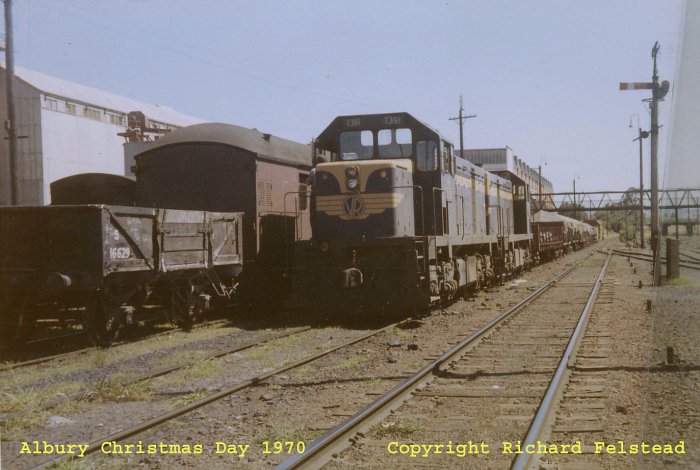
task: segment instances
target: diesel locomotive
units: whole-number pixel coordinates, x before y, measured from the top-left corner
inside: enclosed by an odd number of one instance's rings
[[[464,292],[505,279],[533,263],[529,189],[521,179],[497,176],[456,155],[452,144],[437,131],[406,112],[338,117],[314,140],[314,163],[310,195],[312,238],[295,244],[294,289],[297,302],[302,295],[320,306],[410,308],[426,306],[454,298]]]

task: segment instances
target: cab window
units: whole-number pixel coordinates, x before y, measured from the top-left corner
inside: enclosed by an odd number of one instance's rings
[[[437,157],[438,153],[437,149],[437,145],[435,141],[418,141],[416,145],[416,165],[419,171],[433,171],[437,169],[437,163],[438,161]]]
[[[412,134],[410,129],[406,128],[401,128],[397,129],[383,129],[378,131],[378,149],[380,158],[410,157],[412,153]]]
[[[373,157],[374,141],[374,134],[370,131],[366,130],[364,131],[354,131],[344,132],[340,134],[340,150],[339,155],[341,160],[361,160],[370,159]]]
[[[444,172],[452,172],[452,149],[450,144],[443,142],[442,157],[442,168]]]

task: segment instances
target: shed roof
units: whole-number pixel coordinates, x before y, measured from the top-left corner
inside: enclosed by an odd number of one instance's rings
[[[259,157],[292,164],[311,167],[312,163],[311,147],[307,144],[303,144],[271,135],[262,133],[256,129],[250,129],[235,125],[220,123],[203,123],[180,128],[161,137],[147,148],[149,149],[142,153],[147,154],[152,150],[168,146],[192,142],[215,143],[241,148],[254,153]]]
[[[15,77],[42,92],[69,100],[124,113],[132,111],[142,111],[149,119],[177,126],[184,126],[204,122],[204,120],[180,113],[168,107],[155,104],[145,103],[86,86],[74,83],[21,67],[15,66]],[[5,63],[0,63],[0,69],[4,70]]]

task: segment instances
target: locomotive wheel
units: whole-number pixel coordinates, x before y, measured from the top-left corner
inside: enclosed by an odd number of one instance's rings
[[[92,299],[82,317],[82,324],[87,333],[90,340],[94,345],[105,348],[110,346],[118,337],[121,327],[121,310],[118,305],[115,305],[107,301],[102,295],[99,295]]]
[[[14,298],[4,299],[0,307],[0,350],[5,351],[23,343],[31,337],[35,324],[34,320],[28,312],[26,302],[22,296],[17,296]]]
[[[174,323],[180,328],[185,331],[189,331],[194,324],[196,312],[195,307],[195,301],[193,293],[192,284],[188,282],[182,285],[173,285],[171,288],[171,299],[170,308]]]

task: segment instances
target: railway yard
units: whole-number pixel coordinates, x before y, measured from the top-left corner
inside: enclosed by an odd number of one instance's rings
[[[593,7],[573,2],[371,2],[371,9],[345,2],[90,2],[86,0],[3,2],[4,28],[0,35],[0,112],[3,122],[0,150],[0,470],[343,469],[613,470],[700,469],[700,194],[697,123],[700,116],[700,0],[600,2]]]
[[[660,287],[650,287],[650,264],[642,254],[626,257],[626,247],[611,235],[607,239],[531,269],[497,286],[415,317],[369,321],[279,314],[214,320],[190,331],[141,332],[145,339],[118,343],[109,349],[79,348],[65,353],[60,346],[31,345],[5,361],[2,371],[2,468],[241,468],[267,468],[281,463],[282,468],[409,468],[657,468],[661,465],[687,469],[700,466],[699,392],[697,330],[700,273],[691,264],[700,246],[697,236],[680,241],[689,267],[681,267],[681,277]],[[518,441],[546,446],[533,455],[516,453]]]

